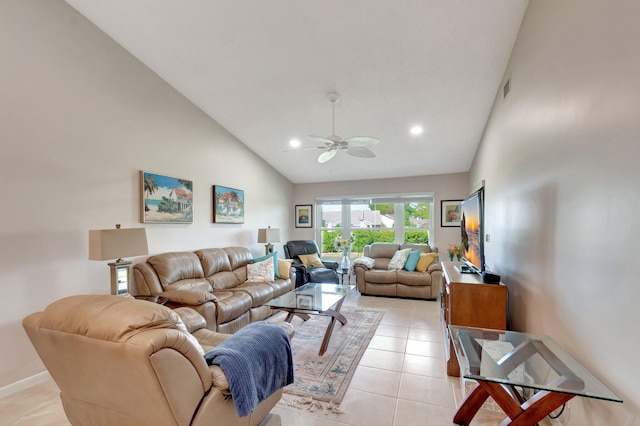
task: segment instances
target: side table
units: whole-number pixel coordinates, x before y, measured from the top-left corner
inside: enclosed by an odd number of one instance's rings
[[[348,271],[348,269],[338,269],[337,272],[340,276],[340,284],[344,285],[344,278],[346,275],[347,279],[347,283],[350,284],[350,275]]]
[[[623,401],[603,384],[591,373],[548,336],[508,331],[454,326],[450,324],[449,329],[462,374],[466,378],[475,380],[477,383],[458,408],[454,416],[453,423],[460,425],[469,425],[471,421],[486,399],[491,396],[507,415],[501,426],[514,425],[526,426],[534,425],[555,410],[576,396],[600,399],[619,403]]]

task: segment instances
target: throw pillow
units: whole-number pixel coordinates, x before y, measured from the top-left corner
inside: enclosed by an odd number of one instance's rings
[[[247,282],[274,282],[274,266],[273,258],[271,257],[261,262],[247,264]]]
[[[416,266],[416,270],[420,272],[425,272],[429,266],[430,265],[436,261],[438,257],[438,253],[433,252],[431,253],[421,253],[419,259],[419,260]]]
[[[418,262],[420,258],[420,256],[421,250],[414,250],[410,252],[404,265],[404,269],[408,271],[415,271]]]
[[[397,250],[390,261],[388,266],[388,270],[401,269],[403,268],[406,262],[408,256],[411,250],[412,249],[403,249],[401,250]]]
[[[290,271],[293,261],[292,259],[278,259],[278,265],[279,273],[277,276],[282,279],[286,279],[290,278]]]
[[[308,268],[311,264],[312,267],[324,268],[325,266],[324,265],[321,261],[317,253],[301,255],[298,256],[303,264]]]
[[[251,261],[251,263],[258,263],[270,258],[273,258],[274,266],[274,276],[277,277],[279,276],[278,251],[256,258]]]

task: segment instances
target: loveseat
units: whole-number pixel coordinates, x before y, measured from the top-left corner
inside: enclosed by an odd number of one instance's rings
[[[247,425],[258,425],[281,398],[282,387],[259,404],[248,416],[239,417],[232,398],[228,378],[218,365],[208,366],[203,355],[231,336],[204,329],[205,320],[198,314],[187,308],[172,310],[155,303],[113,295],[78,295],[65,298],[52,303],[43,311],[29,315],[23,321],[24,328],[50,374],[60,389],[60,395],[66,415],[72,425]]]
[[[438,296],[442,275],[441,264],[437,261],[438,249],[427,244],[414,244],[374,243],[363,248],[363,258],[354,261],[352,267],[355,274],[358,291],[362,294],[435,300]],[[388,269],[394,256],[400,250],[404,250],[409,253],[419,251],[412,258],[418,255],[420,266],[424,271],[417,270],[418,263],[410,266],[406,262],[397,269]]]
[[[273,282],[248,282],[247,266],[256,260],[247,247],[203,248],[202,249],[194,252],[171,252],[150,256],[145,262],[134,265],[133,269],[138,291],[141,295],[151,295],[164,297],[168,300],[167,306],[174,308],[186,306],[193,309],[205,318],[208,329],[224,333],[233,333],[248,324],[257,321],[264,320],[273,313],[265,303],[294,289],[295,285],[295,271],[291,267],[291,262],[279,258],[274,264],[279,263],[278,274]]]

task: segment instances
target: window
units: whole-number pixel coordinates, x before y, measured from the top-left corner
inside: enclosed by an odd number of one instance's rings
[[[409,194],[385,196],[318,198],[316,202],[318,210],[316,217],[318,221],[316,238],[325,258],[339,258],[340,254],[334,243],[336,238],[348,238],[352,233],[355,238],[351,252],[351,258],[362,256],[363,246],[376,242],[417,243],[429,243],[433,225],[433,194]]]

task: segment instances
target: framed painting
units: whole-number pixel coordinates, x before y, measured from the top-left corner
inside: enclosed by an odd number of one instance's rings
[[[141,191],[141,222],[146,223],[193,223],[193,188],[192,181],[152,173],[144,171],[140,171]]]
[[[312,228],[312,205],[295,205],[295,228]]]
[[[461,206],[462,200],[441,200],[441,227],[459,227],[461,224]]]
[[[214,185],[212,190],[213,196],[213,223],[228,224],[240,224],[244,223],[244,192],[245,191],[218,185]]]

